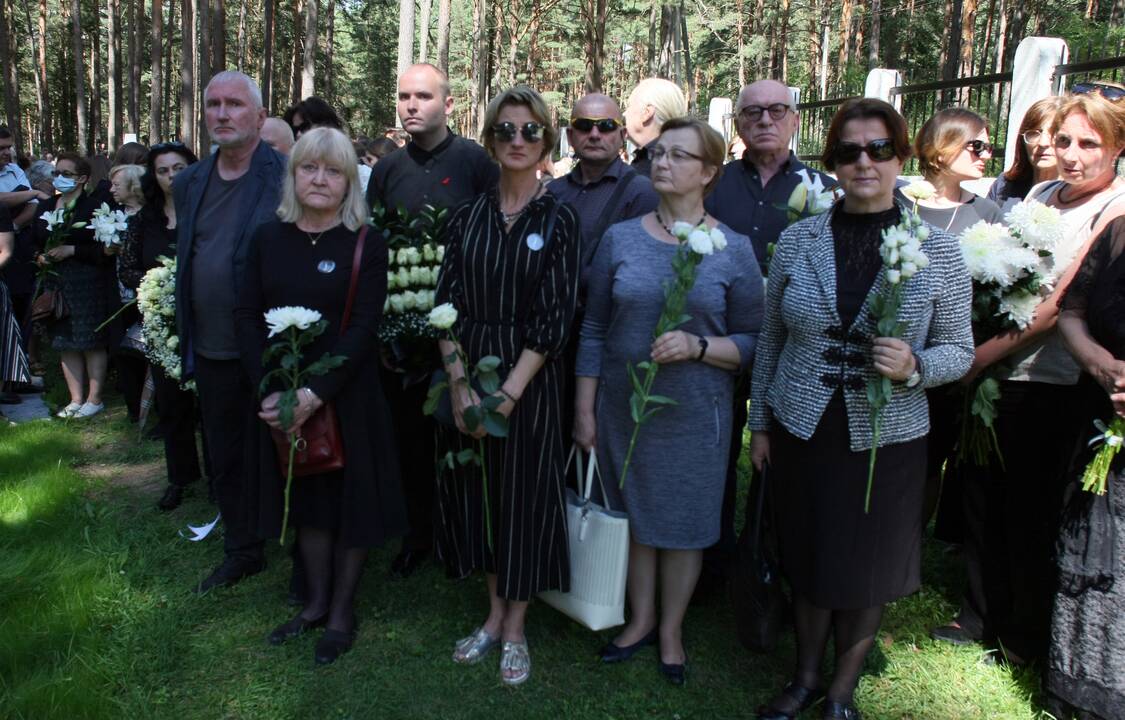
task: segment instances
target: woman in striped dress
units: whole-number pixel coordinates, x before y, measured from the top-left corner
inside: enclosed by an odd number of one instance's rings
[[[0,280],[0,383],[23,383],[31,381],[26,358],[21,346],[19,326],[6,285]],[[14,262],[14,231],[7,208],[0,206],[0,268],[9,262]]]
[[[563,353],[575,310],[579,272],[579,224],[574,210],[546,193],[536,176],[536,166],[554,145],[555,134],[545,102],[533,89],[518,86],[496,97],[487,108],[482,144],[501,165],[499,187],[465,203],[451,217],[447,232],[449,239],[437,291],[437,303],[452,302],[459,314],[453,331],[470,364],[489,354],[501,358],[500,412],[510,419],[507,438],[485,437],[483,429],[470,433],[463,423],[464,410],[481,402],[478,394],[456,383],[450,399],[457,427],[440,427],[438,441],[438,458],[477,446],[477,438],[484,438],[484,468],[487,472],[488,494],[484,494],[480,465],[442,464],[437,486],[439,510],[438,547],[450,575],[461,578],[479,569],[486,573],[491,610],[482,626],[456,644],[453,660],[473,664],[502,643],[501,678],[507,684],[519,684],[530,676],[530,662],[523,624],[529,600],[538,592],[569,587],[564,495]],[[465,368],[458,362],[445,364],[451,379],[464,378]],[[452,341],[441,341],[443,358],[456,350]]]

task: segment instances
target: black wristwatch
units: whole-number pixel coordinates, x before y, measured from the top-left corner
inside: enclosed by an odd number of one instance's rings
[[[707,350],[709,344],[706,338],[702,336],[697,336],[700,349],[699,354],[697,357],[697,361],[702,361],[704,357]]]

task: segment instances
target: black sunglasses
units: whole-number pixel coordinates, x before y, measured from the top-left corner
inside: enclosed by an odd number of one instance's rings
[[[965,147],[974,155],[978,157],[985,153],[992,154],[994,147],[991,143],[977,139],[975,139],[965,143]]]
[[[613,133],[622,126],[618,120],[611,118],[599,118],[577,117],[571,119],[570,124],[572,128],[581,132],[586,133],[590,132],[595,126],[603,134]]]
[[[515,139],[517,132],[523,136],[524,140],[530,143],[535,143],[540,142],[543,138],[544,130],[544,126],[536,122],[528,122],[523,124],[522,127],[517,127],[513,122],[502,122],[492,126],[491,131],[495,140],[506,143],[511,142]]]
[[[1099,94],[1104,98],[1112,102],[1116,102],[1125,96],[1125,89],[1114,86],[1096,82],[1074,84],[1071,90],[1073,94]]]
[[[862,153],[866,152],[871,161],[880,162],[887,161],[895,157],[896,153],[893,140],[889,139],[876,139],[864,145],[853,143],[839,143],[833,151],[834,160],[838,164],[850,164],[856,162]]]

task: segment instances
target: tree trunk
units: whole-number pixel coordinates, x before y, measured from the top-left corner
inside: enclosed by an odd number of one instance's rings
[[[263,101],[269,114],[273,114],[273,96],[274,56],[275,0],[263,0],[263,39],[262,62],[260,76]]]
[[[791,0],[781,0],[781,28],[779,36],[779,61],[777,78],[788,78],[788,68],[787,39],[790,20]]]
[[[332,104],[336,103],[335,82],[335,10],[336,0],[328,0],[327,9],[326,66],[326,80],[325,84],[328,101]]]
[[[244,73],[246,65],[246,37],[247,29],[246,25],[247,19],[247,0],[240,0],[239,9],[239,18],[237,42],[237,70]]]
[[[181,0],[181,56],[180,73],[181,77],[180,100],[181,115],[180,126],[181,141],[198,154],[199,149],[195,140],[195,108],[196,86],[194,72],[194,31],[193,0]]]
[[[429,41],[432,6],[432,0],[421,0],[421,4],[418,33],[419,41],[419,50],[418,61],[422,63],[428,62],[428,56],[430,45]]]
[[[120,7],[119,0],[107,0],[106,6],[108,51],[107,52],[107,81],[108,127],[109,143],[110,147],[117,147],[121,144],[122,130],[120,45],[119,19]]]
[[[439,0],[439,7],[437,37],[437,64],[447,75],[449,71],[449,42],[451,26],[451,0]]]
[[[586,93],[602,92],[604,83],[604,61],[605,49],[604,45],[607,4],[606,0],[589,0],[583,3],[583,9],[587,15],[586,32],[587,71],[585,81]]]
[[[162,67],[163,46],[162,41],[163,19],[163,9],[161,0],[152,0],[152,6],[151,13],[152,17],[151,58],[151,79],[149,133],[150,143],[156,143],[162,140],[162,112],[163,108],[162,89],[163,72]]]
[[[318,20],[319,0],[305,0],[305,32],[303,54],[303,68],[301,82],[301,97],[305,98],[316,94],[315,88],[316,60],[318,41],[318,33],[317,26]]]
[[[3,69],[4,100],[6,116],[8,120],[8,127],[12,134],[14,146],[18,152],[28,150],[23,144],[22,131],[19,121],[20,115],[18,89],[16,85],[15,68],[16,62],[6,62]],[[8,5],[8,0],[0,0],[0,47],[0,58],[8,59],[14,57],[13,36],[13,29],[9,25],[9,18],[13,16]]]
[[[959,77],[969,77],[973,75],[974,29],[978,6],[978,0],[963,0],[960,33]],[[968,96],[968,88],[962,88],[961,102],[967,102]]]
[[[211,57],[209,64],[211,73],[215,74],[227,68],[226,29],[226,19],[225,0],[210,0],[209,14],[211,29],[210,37]]]
[[[399,0],[399,25],[397,55],[397,72],[396,77],[401,76],[406,69],[413,63],[414,13],[415,8],[414,0]]]
[[[301,66],[299,62],[299,55],[301,48],[300,32],[303,9],[303,4],[301,0],[294,0],[292,7],[292,29],[293,33],[290,60],[289,89],[289,105],[295,104],[301,100],[300,92]]]
[[[81,8],[79,0],[70,0],[71,26],[71,40],[74,69],[74,82],[77,141],[77,151],[92,155],[92,149],[87,132],[87,125],[88,119],[86,98],[85,75],[86,71],[83,45],[81,21]]]
[[[196,57],[195,90],[197,101],[199,105],[196,115],[196,131],[201,150],[209,145],[209,134],[206,127],[205,112],[206,105],[205,90],[212,74],[211,67],[211,25],[209,0],[194,0],[196,19],[195,37]]]
[[[174,124],[172,103],[173,99],[172,80],[174,58],[173,54],[176,17],[176,3],[172,0],[166,6],[167,10],[164,30],[165,46],[163,52],[163,86],[162,95],[163,99],[161,133],[161,138],[170,139],[177,136]]]
[[[882,11],[881,0],[871,0],[870,9],[871,18],[868,42],[868,70],[879,67],[880,63],[881,25],[881,13]]]
[[[51,111],[50,99],[47,92],[47,55],[46,51],[47,41],[46,21],[47,7],[46,0],[39,0],[37,21],[38,35],[36,71],[37,83],[37,99],[40,104],[41,151],[52,149],[54,144],[53,129],[53,115]],[[29,34],[31,34],[30,19],[29,20]]]
[[[680,33],[683,59],[684,77],[686,81],[686,94],[689,109],[697,106],[697,90],[696,74],[692,62],[690,48],[690,39],[688,34],[686,16],[682,0],[680,1],[679,11]]]
[[[126,26],[128,63],[126,80],[127,86],[127,97],[126,120],[128,132],[139,135],[140,131],[139,109],[140,101],[140,73],[138,39],[138,27],[143,19],[143,13],[137,13],[138,6],[142,6],[143,0],[124,0],[127,6]],[[45,6],[45,0],[40,3]]]
[[[90,75],[89,111],[90,133],[96,152],[97,142],[107,140],[102,133],[103,126],[101,107],[101,96],[104,89],[103,81],[100,33],[100,9],[95,3],[95,11],[93,15],[93,27],[91,33],[90,53],[91,59],[89,71]],[[109,148],[109,155],[113,154],[115,148]]]
[[[950,0],[946,3],[945,32],[948,42],[944,43],[945,51],[945,62],[943,66],[942,79],[948,80],[953,79],[957,76],[961,58],[961,40],[962,36],[961,29],[963,0]]]
[[[489,83],[487,68],[487,47],[488,25],[487,0],[473,0],[472,42],[473,48],[471,67],[469,130],[472,135],[477,135],[482,127]]]
[[[851,60],[852,52],[852,47],[851,43],[853,35],[852,29],[853,9],[853,4],[852,0],[842,0],[840,4],[841,12],[839,27],[840,37],[838,57],[838,66],[845,69]]]
[[[47,121],[48,100],[46,96],[45,67],[38,64],[42,47],[42,41],[36,34],[32,19],[30,7],[28,0],[22,0],[22,6],[25,24],[24,30],[31,42],[33,53],[37,60],[33,65],[33,75],[36,94],[37,111],[36,116],[36,133],[28,137],[29,150],[33,149],[39,153],[48,147],[45,141]],[[35,147],[30,149],[33,139]],[[42,78],[40,74],[42,68],[44,74]]]

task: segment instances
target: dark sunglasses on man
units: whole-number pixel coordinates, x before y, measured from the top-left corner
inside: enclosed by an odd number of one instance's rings
[[[590,133],[595,126],[601,134],[608,134],[617,131],[621,126],[620,122],[616,119],[612,118],[598,118],[576,117],[570,119],[570,126],[577,131],[584,133]]]
[[[545,127],[541,124],[536,122],[530,122],[524,123],[521,127],[517,127],[515,123],[509,122],[502,122],[492,126],[491,131],[495,140],[506,143],[514,141],[517,132],[521,134],[525,141],[529,143],[536,143],[542,141]]]
[[[884,162],[896,157],[894,142],[890,139],[876,139],[864,145],[846,142],[839,143],[833,151],[834,158],[837,164],[850,164],[857,161],[864,151],[873,162]]]
[[[974,156],[979,157],[986,153],[992,155],[994,147],[991,143],[977,139],[965,142],[965,146]]]
[[[1112,102],[1116,102],[1125,97],[1125,89],[1116,86],[1098,82],[1086,82],[1075,84],[1071,89],[1072,94],[1100,94],[1103,98]]]

